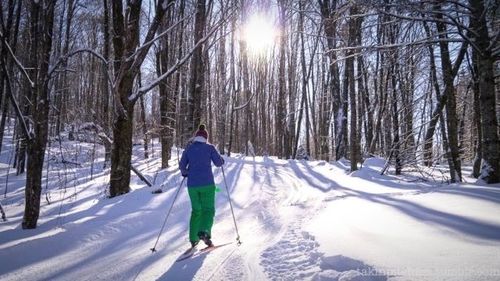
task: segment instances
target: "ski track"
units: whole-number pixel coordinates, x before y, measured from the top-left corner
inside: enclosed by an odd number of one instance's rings
[[[304,192],[304,187],[309,187],[311,183],[322,189],[327,190],[328,182],[322,182],[323,178],[310,177],[306,179],[298,177],[297,169],[303,172],[299,166],[291,167],[285,165],[275,170],[275,175],[285,184],[285,179],[290,188],[285,190],[278,188],[276,184],[268,186],[273,191],[268,194],[281,195],[288,195],[281,200],[277,211],[282,212],[281,218],[288,218],[282,223],[280,232],[276,239],[259,250],[260,262],[266,280],[291,280],[313,280],[317,281],[348,280],[381,281],[387,280],[387,276],[364,276],[360,270],[371,270],[372,267],[356,260],[341,256],[327,257],[318,251],[319,244],[313,235],[303,229],[303,225],[314,217],[329,201],[346,198],[353,195],[344,191],[330,190],[326,193],[311,193],[310,189]],[[414,192],[389,193],[388,196],[403,196],[409,194],[417,194]],[[251,270],[244,280],[258,280],[251,277],[256,275]],[[237,279],[221,278],[218,280],[243,280]],[[308,167],[312,172],[314,168]],[[309,172],[308,176],[314,174]]]
[[[203,261],[192,280],[206,281],[211,280],[314,280],[318,281],[327,280],[386,280],[385,276],[378,279],[365,279],[359,271],[361,263],[367,268],[372,268],[359,261],[352,260],[346,257],[325,257],[318,249],[319,245],[314,236],[307,232],[302,230],[304,224],[314,217],[316,213],[330,201],[346,198],[354,195],[341,191],[331,190],[326,193],[320,192],[312,192],[308,185],[312,181],[317,186],[326,190],[328,183],[324,179],[314,178],[310,173],[307,180],[298,177],[296,170],[303,168],[298,166],[292,167],[286,164],[282,165],[274,165],[269,170],[264,163],[255,168],[254,173],[267,175],[261,180],[254,178],[253,188],[258,188],[258,197],[249,196],[248,201],[241,203],[246,212],[238,217],[238,225],[243,226],[240,230],[243,244],[239,246],[232,245],[225,249],[215,250],[203,257]],[[227,222],[232,220],[230,213],[225,209],[218,211],[217,221]],[[240,173],[238,163],[231,163],[227,173]],[[218,240],[232,240],[233,231],[219,235]],[[236,192],[249,188],[240,183]],[[252,175],[244,174],[241,178],[252,177]],[[164,274],[159,280],[168,280]],[[407,193],[398,193],[392,195],[401,196]],[[180,266],[174,263],[173,267]]]
[[[308,220],[318,209],[321,203],[321,197],[310,198],[310,191],[306,194],[302,192],[302,188],[305,184],[303,180],[299,179],[288,165],[276,165],[277,169],[268,169],[263,173],[267,174],[265,181],[261,183],[259,197],[247,206],[259,214],[258,219],[248,224],[252,225],[250,233],[255,233],[244,237],[251,240],[242,246],[243,250],[237,254],[232,253],[226,257],[225,265],[216,270],[207,280],[261,280],[265,279],[278,280],[290,280],[298,278],[301,280],[314,274],[319,271],[319,267],[321,254],[317,252],[318,245],[313,236],[301,229],[303,221]],[[260,242],[251,241],[254,236],[258,236]],[[251,261],[259,261],[257,264]],[[304,209],[309,209],[305,213]]]

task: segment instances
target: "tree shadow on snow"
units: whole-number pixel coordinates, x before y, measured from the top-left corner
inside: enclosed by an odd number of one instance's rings
[[[311,186],[324,192],[327,192],[334,189],[337,186],[341,187],[341,185],[319,173],[313,170],[307,162],[301,162],[302,166],[307,170],[307,174],[303,172],[303,170],[299,166],[296,161],[290,161],[289,164],[291,168],[294,172],[299,178],[304,180]]]
[[[342,187],[338,189],[345,190],[355,194],[358,197],[372,202],[382,204],[394,208],[403,213],[419,221],[447,228],[448,229],[482,239],[500,241],[500,225],[480,221],[454,214],[448,213],[430,208],[419,204],[391,196],[391,195],[369,193]]]
[[[325,192],[335,190],[345,192],[345,197],[356,197],[376,203],[389,206],[421,222],[431,224],[460,233],[473,236],[477,238],[500,241],[500,225],[477,220],[454,214],[441,211],[419,204],[399,198],[393,194],[380,194],[360,191],[343,186],[338,182],[336,182],[315,171],[307,162],[302,164],[306,170],[305,173],[296,162],[291,162],[290,166],[298,176],[306,181],[310,186]],[[445,193],[471,197],[496,203],[500,202],[500,191],[489,189],[459,188],[435,189],[428,188],[427,185],[421,187],[412,184],[413,189],[421,188],[421,193],[431,192]],[[386,176],[375,175],[376,171],[372,170],[367,172],[365,169],[364,175],[358,175],[368,181],[378,183],[392,188],[403,189],[408,189],[411,187],[398,185],[394,178]]]
[[[0,244],[11,242],[15,240],[21,241],[0,251],[0,260],[9,259],[9,252],[22,253],[23,259],[3,264],[0,273],[4,274],[48,260],[56,261],[66,255],[75,257],[75,252],[82,251],[82,245],[88,248],[97,248],[98,250],[89,252],[83,251],[80,256],[58,267],[54,268],[43,277],[48,280],[70,276],[86,270],[85,268],[102,268],[103,271],[97,270],[90,275],[116,274],[112,271],[108,272],[104,269],[108,267],[110,263],[101,263],[114,257],[117,263],[132,262],[142,256],[146,256],[150,253],[148,247],[152,245],[158,230],[152,224],[160,224],[162,219],[158,219],[159,209],[153,209],[143,206],[149,206],[154,197],[150,194],[149,190],[137,190],[126,195],[104,200],[92,206],[88,209],[68,215],[66,219],[69,223],[58,233],[49,236],[25,240],[21,240],[35,234],[39,234],[49,230],[50,221],[36,229],[24,231],[19,229],[11,230],[4,232],[0,236]],[[144,253],[137,253],[130,255],[129,249],[138,247],[136,245],[144,245]],[[180,241],[183,232],[169,234],[171,241]],[[173,196],[167,196],[162,205],[168,206]],[[164,234],[175,227],[170,223]],[[172,246],[163,249],[170,251],[176,246]],[[117,276],[106,276],[113,279]],[[85,219],[84,221],[78,222],[79,219]],[[89,228],[93,231],[84,231]]]
[[[489,188],[487,189],[483,188],[457,187],[452,188],[445,188],[436,190],[437,193],[449,194],[467,197],[474,199],[485,200],[494,203],[500,203],[500,189],[496,188]]]

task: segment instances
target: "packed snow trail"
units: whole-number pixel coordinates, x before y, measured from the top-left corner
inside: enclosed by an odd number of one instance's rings
[[[500,185],[486,186],[470,183],[449,185],[423,181],[411,176],[380,176],[378,171],[385,165],[382,159],[368,159],[361,170],[353,173],[346,172],[349,163],[339,162],[278,160],[270,157],[232,157],[226,159],[225,171],[242,243],[236,247],[236,235],[221,170],[214,169],[216,183],[221,190],[216,196],[216,217],[212,234],[215,245],[231,244],[180,262],[175,261],[190,245],[187,238],[190,207],[187,192],[183,186],[154,253],[148,250],[153,246],[167,211],[182,180],[176,165],[177,159],[172,159],[170,168],[158,171],[161,161],[153,156],[152,160],[142,159],[140,149],[134,149],[134,165],[156,184],[148,189],[136,176],[132,174],[131,193],[110,199],[105,195],[110,170],[102,170],[103,158],[94,163],[92,177],[88,153],[75,154],[72,161],[81,165],[63,166],[57,157],[51,159],[51,169],[44,179],[49,181],[44,193],[52,204],[43,199],[38,229],[20,230],[24,206],[24,178],[7,167],[13,147],[6,145],[0,156],[0,182],[4,183],[9,173],[8,192],[2,203],[9,220],[0,224],[0,280],[316,280],[398,280],[500,280],[500,217]],[[91,151],[92,144],[63,142],[66,151]],[[160,194],[150,194],[160,186],[165,191]]]

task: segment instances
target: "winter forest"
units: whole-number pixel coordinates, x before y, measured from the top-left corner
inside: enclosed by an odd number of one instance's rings
[[[206,124],[210,142],[226,160],[227,175],[214,168],[217,183],[222,189],[216,203],[227,225],[228,235],[222,228],[220,237],[234,238],[231,216],[224,188],[231,190],[235,205],[234,224],[247,221],[241,235],[262,224],[241,214],[246,208],[264,218],[263,237],[276,226],[284,237],[246,254],[233,254],[245,248],[245,243],[227,258],[219,249],[182,269],[175,262],[162,270],[143,260],[134,262],[131,271],[120,269],[102,279],[143,280],[500,280],[500,273],[481,279],[472,273],[463,279],[446,279],[400,274],[357,279],[339,268],[356,263],[355,270],[402,266],[379,261],[383,253],[369,257],[347,248],[324,247],[328,230],[318,228],[304,236],[305,222],[313,218],[328,226],[325,210],[332,207],[347,213],[356,212],[350,200],[390,205],[419,222],[425,221],[487,241],[482,250],[460,241],[472,262],[500,261],[500,184],[500,4],[493,0],[158,0],[0,0],[0,178],[1,194],[0,250],[0,278],[32,280],[93,280],[91,271],[100,268],[87,261],[51,275],[29,275],[29,261],[5,262],[10,252],[21,259],[33,249],[43,250],[52,247],[34,240],[55,239],[54,229],[79,222],[94,230],[104,226],[91,220],[102,212],[89,213],[96,205],[117,206],[123,217],[135,207],[155,206],[155,225],[134,225],[148,234],[144,241],[153,242],[168,206],[180,204],[189,210],[189,201],[180,195],[181,203],[176,203],[175,189],[182,184],[177,166],[180,156],[200,124]],[[293,241],[295,230],[299,238],[330,254],[349,254],[349,260],[338,260],[337,256],[307,257],[308,267],[286,273],[273,266],[278,262],[280,241]],[[300,226],[293,223],[296,211],[271,211],[274,203],[310,210]],[[478,220],[427,206],[451,203],[453,211],[472,209]],[[424,204],[418,200],[428,192],[467,197],[460,201],[437,197]],[[416,202],[403,206],[392,197],[399,187]],[[345,188],[380,186],[380,192],[334,188],[334,182]],[[204,269],[209,261],[226,264],[212,274]],[[180,207],[173,208],[174,226],[185,226],[188,217],[174,219]],[[117,227],[120,239],[135,239],[126,228]],[[184,239],[185,230],[169,230],[168,222],[165,229]],[[230,265],[251,264],[232,274]],[[470,263],[455,256],[451,266]],[[151,188],[163,188],[163,194],[151,195]],[[294,195],[279,188],[294,186]],[[150,188],[147,193],[140,193],[138,186]],[[259,201],[245,201],[259,193]],[[115,258],[112,250],[107,249],[108,259]],[[241,188],[247,178],[248,189]],[[411,216],[417,208],[422,214]],[[281,185],[271,180],[280,177]],[[113,231],[101,235],[113,237]],[[33,272],[43,272],[43,265]],[[338,232],[330,237],[342,238]]]

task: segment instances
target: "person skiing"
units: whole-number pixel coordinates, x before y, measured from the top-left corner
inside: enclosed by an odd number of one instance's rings
[[[183,177],[187,177],[187,185],[192,208],[190,220],[189,233],[189,240],[193,249],[201,240],[209,247],[214,247],[211,238],[211,230],[213,225],[215,212],[215,192],[216,188],[212,171],[211,162],[215,163],[215,166],[220,167],[224,164],[224,160],[212,144],[208,144],[208,133],[204,124],[201,124],[196,132],[194,137],[183,152],[179,164],[179,168]]]

